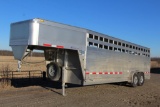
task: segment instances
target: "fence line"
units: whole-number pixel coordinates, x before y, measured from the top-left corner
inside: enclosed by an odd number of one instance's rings
[[[31,70],[29,71],[19,71],[21,72],[15,71],[9,71],[9,73],[3,74],[3,72],[0,72],[0,79],[3,79],[1,78],[6,79],[4,78],[8,79],[21,78],[26,77],[27,78],[28,76],[29,80],[32,76],[33,78],[33,73],[34,74],[37,74],[35,75],[34,76],[35,77],[39,77],[38,75],[41,75],[39,76],[43,78],[46,78],[46,72],[45,71],[37,70]],[[20,76],[22,77],[17,77]]]

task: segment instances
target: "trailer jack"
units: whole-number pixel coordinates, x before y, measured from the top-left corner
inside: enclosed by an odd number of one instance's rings
[[[62,68],[62,95],[65,96],[66,96],[65,88],[65,84],[67,80],[67,69],[66,69],[68,66],[68,54],[66,50],[65,49],[64,62],[64,66]]]
[[[66,84],[65,79],[65,67],[63,67],[62,74],[62,95],[65,96],[66,96],[65,89],[65,82]]]
[[[18,66],[17,71],[20,72],[21,70],[21,61],[19,59],[17,65],[18,63]]]

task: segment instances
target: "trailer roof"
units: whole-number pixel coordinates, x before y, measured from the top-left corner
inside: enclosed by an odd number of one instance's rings
[[[108,37],[113,39],[114,40],[118,40],[122,42],[137,46],[143,48],[150,49],[150,48],[136,44],[125,40],[121,39],[111,36],[110,36],[106,34],[101,33],[85,28],[83,28],[71,25],[61,23],[47,20],[39,18],[33,18],[35,19],[31,19],[18,22],[13,23],[11,24],[15,24],[27,22],[31,22],[37,20],[39,20],[41,22],[45,22],[54,23],[65,26],[66,27],[70,27],[70,28],[78,31],[82,31],[88,33],[94,34],[99,36],[99,35],[103,37]]]

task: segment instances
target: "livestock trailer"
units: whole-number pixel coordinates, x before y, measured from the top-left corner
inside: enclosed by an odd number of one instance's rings
[[[81,85],[88,85],[108,83],[122,82],[126,82],[130,83],[134,87],[143,85],[145,79],[150,79],[150,49],[146,47],[142,46],[110,36],[90,30],[59,23],[45,20],[37,18],[33,19],[14,23],[11,24],[10,35],[10,45],[12,49],[15,59],[21,61],[31,52],[34,50],[43,50],[45,58],[48,78],[54,81],[58,81],[62,82],[63,95],[65,95],[64,88],[65,90],[65,84],[69,83]]]

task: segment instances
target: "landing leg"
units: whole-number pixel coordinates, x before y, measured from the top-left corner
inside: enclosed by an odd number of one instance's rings
[[[65,96],[66,96],[65,89],[65,67],[63,67],[62,74],[62,95]]]
[[[64,65],[62,69],[62,95],[65,96],[66,96],[65,89],[65,84],[67,80],[67,71],[66,69],[68,66],[67,67],[68,63],[68,54],[66,50],[65,49],[64,61]]]
[[[17,71],[20,72],[21,70],[21,62],[22,61],[18,60],[18,66]]]
[[[65,96],[66,96],[65,89],[65,82],[62,82],[62,95]]]

